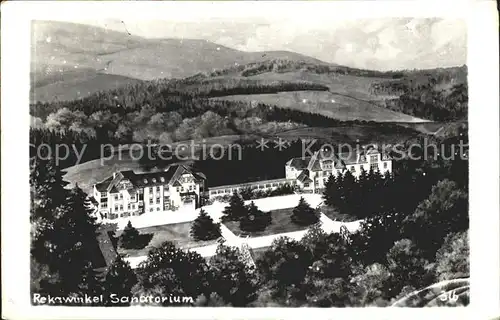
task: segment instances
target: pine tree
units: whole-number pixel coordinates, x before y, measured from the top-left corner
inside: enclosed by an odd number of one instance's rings
[[[331,206],[335,204],[337,199],[338,194],[337,189],[338,191],[337,180],[337,179],[334,174],[330,175],[325,185],[325,189],[323,193],[323,199],[326,205]]]
[[[238,221],[243,217],[247,215],[247,207],[246,209],[243,199],[237,194],[239,193],[234,192],[230,199],[229,204],[229,206],[226,206],[223,212],[223,215],[222,220],[225,221]]]
[[[201,209],[198,217],[194,221],[192,225],[190,233],[191,237],[197,241],[201,241],[217,239],[221,236],[220,228],[220,224],[214,223],[212,218],[202,209]]]
[[[118,256],[111,266],[106,274],[104,284],[103,283],[104,292],[109,296],[114,293],[118,297],[131,297],[132,295],[131,291],[133,287],[137,282],[137,277],[131,268],[129,263],[125,261],[119,256]],[[106,305],[111,305],[111,300],[106,301]],[[130,305],[126,302],[120,305]]]
[[[247,206],[248,214],[240,219],[240,230],[248,232],[256,232],[265,230],[266,227],[271,224],[272,220],[271,214],[263,212],[257,208],[253,201]]]
[[[76,187],[69,191],[64,188],[67,183],[63,181],[61,171],[53,159],[48,160],[37,160],[34,164],[30,177],[32,192],[32,206],[31,210],[32,232],[32,259],[42,266],[46,266],[46,279],[57,279],[57,281],[47,281],[40,279],[40,283],[50,283],[50,291],[55,292],[60,295],[81,295],[85,293],[92,293],[99,292],[99,286],[95,279],[95,275],[93,271],[94,253],[97,247],[96,230],[95,220],[89,215],[92,211],[88,204],[88,197],[80,188]]]
[[[134,248],[138,245],[139,237],[140,236],[138,230],[132,226],[131,221],[129,220],[120,237],[120,243],[122,247],[126,249],[130,249]]]
[[[308,226],[315,223],[319,222],[319,216],[318,212],[314,209],[307,203],[303,197],[301,197],[297,206],[293,210],[291,217],[292,222],[299,225],[304,226]]]

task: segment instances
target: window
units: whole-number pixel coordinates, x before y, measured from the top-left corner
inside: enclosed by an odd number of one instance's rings
[[[149,204],[152,205],[153,204],[153,200],[152,197],[149,201]]]
[[[178,192],[180,192],[180,187],[177,187],[176,190]]]
[[[123,205],[120,205],[120,211],[123,211]]]
[[[103,202],[105,203],[101,203],[101,208],[107,208],[107,202]]]
[[[378,160],[378,155],[371,155],[370,158],[370,162],[377,162]]]
[[[153,210],[153,208],[150,208],[149,211],[152,212]]]
[[[384,162],[384,169],[388,168],[387,167],[387,162]]]
[[[124,199],[123,198],[123,194],[121,192],[119,196],[120,200]]]
[[[160,181],[163,182],[165,182],[165,178],[164,177],[160,177]]]
[[[131,208],[130,202],[127,206],[127,209],[130,210]]]
[[[149,192],[152,193],[153,191],[153,187],[149,187]]]
[[[145,179],[142,181],[146,184],[149,182],[147,181],[149,180]]]
[[[114,198],[116,200],[118,200],[118,195],[115,195]]]
[[[160,207],[155,208],[158,210],[156,211],[160,211]]]
[[[131,196],[131,201],[136,201],[136,195],[134,194],[132,195]]]
[[[375,171],[379,170],[378,169],[378,164],[376,163],[372,163],[370,166],[370,170]]]
[[[115,212],[118,211],[118,207],[119,206],[115,205],[114,210]]]
[[[160,204],[160,199],[158,196],[156,199],[156,204]]]
[[[154,183],[156,183],[156,178],[153,178],[152,181]]]
[[[354,166],[351,166],[350,171],[354,173],[356,171]]]
[[[304,187],[307,187],[305,188],[309,187],[309,183],[304,183]]]
[[[157,186],[156,189],[157,192],[160,192],[160,186]]]
[[[193,190],[193,185],[190,185],[189,188],[190,191]]]

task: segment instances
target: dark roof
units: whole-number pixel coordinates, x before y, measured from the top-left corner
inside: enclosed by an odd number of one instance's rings
[[[179,167],[178,165],[174,165],[169,167],[166,171],[162,171],[143,173],[136,173],[131,170],[125,171],[120,172],[124,178],[130,181],[134,187],[138,187],[139,188],[147,186],[163,185],[171,180],[175,173]]]
[[[108,187],[113,179],[113,175],[105,180],[95,185],[97,190],[97,191],[102,192],[106,192]]]
[[[303,170],[299,175],[297,178],[297,180],[303,183],[312,182],[312,181],[309,177],[309,171],[307,170]]]
[[[309,169],[307,170],[316,171],[322,171],[321,164],[320,166],[320,161],[318,159],[314,159],[312,163],[310,163],[310,164],[307,168]]]
[[[116,174],[114,178],[111,177],[97,184],[96,185],[97,190],[101,192],[107,192],[115,193],[119,190],[115,187],[121,180],[126,179],[132,184],[133,188],[142,188],[148,186],[165,185],[178,177],[185,172],[191,173],[197,181],[206,179],[204,174],[197,172],[192,172],[190,169],[183,165],[172,165],[164,171],[149,172],[143,173],[136,173],[131,170],[121,171]]]
[[[311,159],[311,157],[307,157],[305,158],[293,158],[287,162],[287,165],[293,167],[298,170],[302,170],[307,168],[309,163]]]
[[[345,152],[337,155],[337,159],[346,164],[348,164],[357,163],[358,153],[354,152]]]

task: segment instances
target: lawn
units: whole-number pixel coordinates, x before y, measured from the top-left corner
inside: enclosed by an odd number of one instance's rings
[[[333,221],[350,222],[355,221],[360,219],[351,215],[347,214],[340,213],[337,209],[324,205],[322,205],[320,209],[320,211]]]
[[[248,235],[251,237],[255,237],[283,233],[296,231],[303,230],[309,228],[306,226],[302,226],[294,224],[291,220],[290,217],[294,208],[284,208],[286,209],[281,209],[269,211],[272,216],[272,221],[270,225],[266,227],[266,229],[262,231],[249,233],[239,230],[239,222],[234,221],[224,222],[225,226],[229,228],[235,235],[240,236],[244,236]]]
[[[150,234],[152,237],[148,244],[143,249],[124,249],[119,247],[119,253],[128,255],[129,257],[133,257],[147,255],[150,249],[158,247],[166,241],[171,241],[179,248],[186,249],[204,246],[212,244],[216,242],[216,240],[204,241],[196,241],[190,237],[190,231],[192,222],[182,222],[184,223],[171,224],[137,229],[141,235],[145,235]],[[118,232],[116,236],[119,236]]]

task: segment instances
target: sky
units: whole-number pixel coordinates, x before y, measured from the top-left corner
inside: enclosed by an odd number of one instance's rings
[[[268,14],[267,18],[211,18],[173,21],[124,19],[86,20],[78,22],[114,30],[121,31],[148,38],[182,38],[205,39],[232,48],[245,51],[287,50],[311,56],[327,62],[361,68],[384,70],[443,67],[461,65],[466,63],[467,26],[465,21],[457,18],[375,18],[353,19],[322,18],[312,19],[270,18]]]

